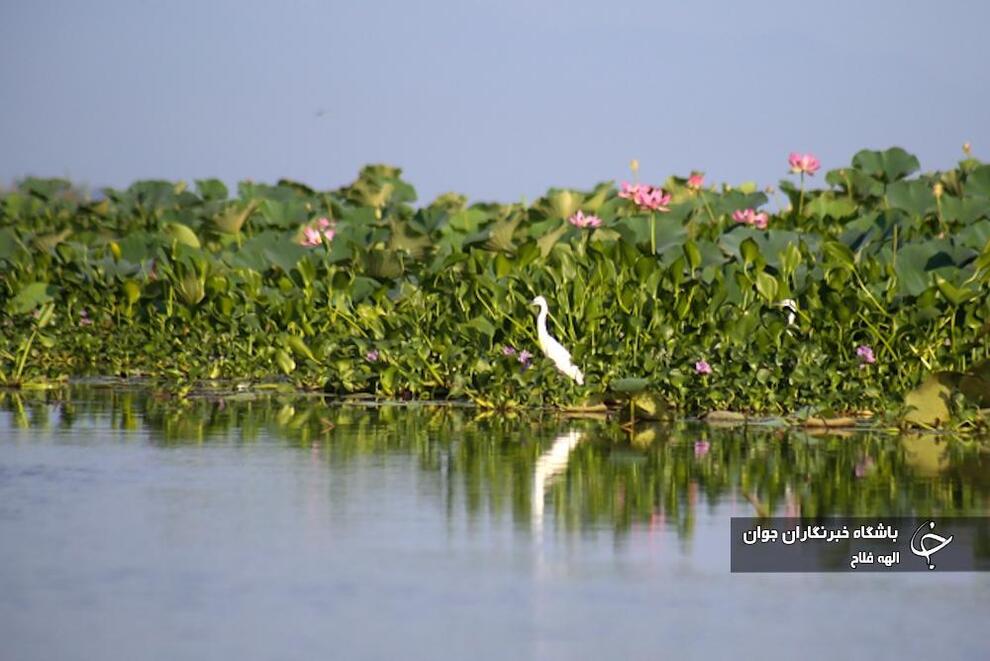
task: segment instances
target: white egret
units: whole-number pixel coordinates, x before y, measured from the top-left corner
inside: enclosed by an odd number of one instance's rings
[[[544,354],[553,361],[559,371],[571,378],[579,385],[583,385],[584,381],[583,374],[579,368],[572,363],[571,356],[568,350],[549,334],[547,327],[548,304],[543,296],[536,296],[532,301],[532,305],[538,305],[540,309],[537,320],[537,329],[539,345]]]

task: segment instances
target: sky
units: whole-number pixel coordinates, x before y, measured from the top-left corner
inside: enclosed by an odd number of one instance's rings
[[[399,165],[424,204],[445,191],[463,192],[473,201],[534,199],[551,186],[585,188],[601,181],[628,179],[630,159],[639,159],[641,180],[660,184],[668,175],[704,171],[708,181],[774,183],[786,176],[789,151],[812,152],[827,169],[846,165],[858,149],[901,146],[920,157],[923,170],[949,169],[962,156],[961,144],[970,141],[978,158],[990,152],[990,80],[984,43],[990,4],[980,0],[937,3],[912,0],[802,2],[537,0],[240,1],[0,0],[0,186],[28,175],[66,177],[85,187],[124,186],[145,178],[277,181],[284,176],[323,190],[345,185],[369,162]]]

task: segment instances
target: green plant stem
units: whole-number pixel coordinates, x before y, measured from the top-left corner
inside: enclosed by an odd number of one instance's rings
[[[651,212],[650,219],[650,232],[651,250],[651,254],[656,255],[656,241],[655,232],[656,214]]]
[[[699,190],[699,195],[701,198],[704,207],[711,221],[715,225],[717,225],[717,220],[703,191]]]
[[[14,380],[15,382],[20,380],[25,364],[32,345],[39,332],[36,328],[27,341],[23,350],[22,351],[17,367],[14,374]]]
[[[799,203],[797,213],[798,218],[803,217],[803,205],[805,193],[805,176],[804,172],[801,172],[800,179],[800,184]]]

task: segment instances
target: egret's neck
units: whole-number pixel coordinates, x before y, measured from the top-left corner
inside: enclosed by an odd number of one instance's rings
[[[539,337],[540,336],[548,335],[547,324],[548,307],[541,305],[537,320],[538,332]]]

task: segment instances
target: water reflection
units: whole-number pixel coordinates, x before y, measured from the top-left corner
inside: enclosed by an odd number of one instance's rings
[[[509,515],[519,528],[578,530],[587,526],[609,527],[622,536],[635,526],[671,526],[683,537],[691,536],[698,508],[735,502],[737,514],[824,515],[973,515],[990,513],[990,452],[985,441],[964,438],[876,433],[813,435],[799,430],[739,428],[720,429],[684,424],[668,427],[641,427],[631,436],[609,421],[565,421],[545,414],[512,416],[485,414],[463,407],[411,405],[341,406],[318,397],[282,395],[176,400],[153,391],[72,387],[41,393],[0,392],[0,434],[5,442],[37,442],[41,430],[78,442],[145,442],[165,447],[231,443],[248,448],[266,438],[309,452],[311,461],[339,470],[363,457],[414,456],[424,477],[433,481],[448,512],[464,508],[470,517],[480,514]]]
[[[532,523],[534,530],[542,529],[543,521],[544,504],[547,488],[553,478],[566,470],[570,454],[580,441],[582,436],[579,431],[569,431],[560,435],[553,440],[550,447],[537,459],[534,471],[533,486],[533,491],[531,495]]]

